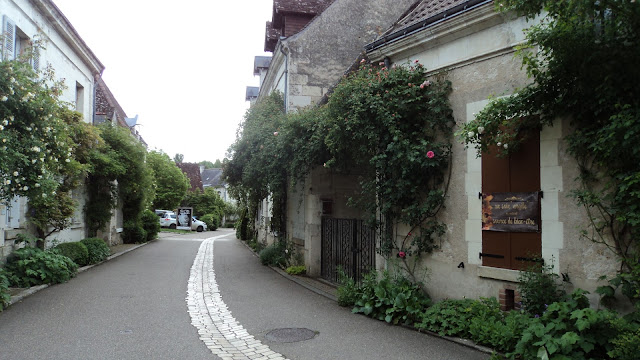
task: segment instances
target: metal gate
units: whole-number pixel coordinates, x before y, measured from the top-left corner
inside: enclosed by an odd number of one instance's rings
[[[338,283],[338,275],[337,268],[340,266],[347,276],[357,281],[361,280],[363,275],[375,268],[375,230],[366,226],[362,220],[352,219],[339,219],[324,217],[321,224],[322,255],[321,270],[321,276],[328,281]]]

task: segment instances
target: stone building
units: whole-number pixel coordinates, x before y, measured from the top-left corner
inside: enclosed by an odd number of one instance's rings
[[[289,112],[317,104],[342,77],[347,69],[361,56],[365,44],[374,40],[400,17],[415,0],[350,0],[318,1],[274,0],[273,20],[266,23],[265,50],[273,53],[266,74],[262,75],[258,100],[277,90],[284,95],[285,108]],[[320,275],[320,241],[321,218],[330,206],[334,216],[355,218],[359,214],[345,204],[354,187],[352,180],[344,181],[342,176],[332,174],[317,168],[303,185],[288,194],[286,218],[288,235],[304,255],[308,273],[314,276]],[[274,235],[268,229],[271,216],[271,203],[265,198],[256,219],[259,224],[258,239],[270,243],[274,241]]]
[[[517,152],[505,160],[486,153],[477,158],[475,148],[466,149],[458,141],[454,141],[452,178],[442,219],[448,226],[448,232],[439,249],[423,260],[431,272],[427,286],[435,298],[500,297],[504,307],[513,306],[518,269],[531,267],[533,258],[540,257],[558,273],[571,280],[571,285],[591,292],[592,304],[598,303],[594,291],[599,284],[599,275],[613,275],[617,267],[615,256],[605,248],[581,238],[579,231],[586,227],[586,214],[568,195],[577,185],[578,168],[574,159],[567,154],[563,138],[571,128],[568,119],[557,119],[552,127],[545,127]],[[493,1],[481,0],[465,1],[461,0],[445,1],[423,0],[377,40],[366,45],[366,55],[372,62],[385,61],[395,65],[417,60],[433,74],[444,71],[453,85],[450,101],[456,121],[462,123],[473,120],[476,113],[486,106],[491,96],[506,96],[530,83],[518,57],[514,56],[516,46],[524,44],[526,28],[540,19],[528,22],[522,17],[496,12]],[[540,210],[539,229],[527,233],[482,231],[483,194],[499,192],[526,192],[538,194],[536,200]]]

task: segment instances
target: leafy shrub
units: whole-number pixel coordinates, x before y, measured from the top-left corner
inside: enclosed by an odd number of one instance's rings
[[[146,230],[139,225],[133,221],[128,221],[124,223],[123,232],[123,242],[131,244],[132,243],[142,243],[147,241],[147,235]],[[156,217],[156,221],[158,221]]]
[[[147,209],[143,212],[141,216],[142,228],[146,233],[146,241],[150,241],[156,238],[159,231],[161,227],[158,220],[158,216],[152,211]]]
[[[350,306],[354,306],[359,297],[360,293],[360,289],[358,285],[353,278],[349,277],[340,267],[337,269],[338,273],[338,281],[339,285],[337,291],[338,304],[345,307]]]
[[[566,293],[559,282],[559,276],[553,272],[553,265],[549,266],[542,265],[528,270],[519,272],[518,279],[518,290],[522,299],[522,309],[532,315],[543,315],[547,305],[556,302],[564,300]]]
[[[218,229],[217,228],[219,227],[220,223],[220,218],[218,214],[207,214],[203,216],[199,219],[202,221],[206,224],[208,229],[213,231]]]
[[[523,333],[529,326],[531,317],[528,313],[514,310],[506,314],[502,313],[499,317],[489,316],[479,316],[472,319],[469,327],[470,339],[479,344],[485,345],[503,353],[512,352],[515,348]]]
[[[431,300],[427,297],[418,285],[412,283],[407,279],[401,276],[391,276],[388,271],[384,271],[379,279],[376,272],[365,275],[361,289],[360,287],[359,295],[352,310],[353,313],[362,313],[368,316],[394,324],[412,324],[419,319],[421,313],[431,304]]]
[[[612,340],[613,346],[614,344],[614,349],[608,352],[608,354],[612,359],[625,360],[637,360],[638,356],[640,353],[640,328],[638,328],[634,331],[628,331],[620,334],[619,336]]]
[[[56,245],[54,249],[60,254],[68,257],[75,263],[80,266],[84,266],[89,263],[88,254],[88,250],[84,244],[80,242],[67,242]]]
[[[53,251],[44,251],[38,248],[29,248],[16,249],[7,259],[6,269],[9,273],[9,280],[11,285],[18,287],[28,287],[43,284],[52,284],[65,282],[75,275],[79,266],[69,258]]]
[[[2,268],[0,268],[0,311],[2,311],[9,303],[11,296],[10,298],[9,289],[9,280],[5,270]]]
[[[288,274],[293,275],[298,275],[305,274],[306,272],[306,268],[304,265],[301,265],[297,266],[290,266],[285,270]]]
[[[615,312],[608,310],[596,310],[589,308],[589,303],[584,290],[578,289],[572,293],[567,301],[557,302],[550,304],[542,315],[531,320],[531,324],[524,332],[517,344],[514,352],[507,355],[527,359],[543,358],[550,359],[606,359],[608,351],[614,351],[614,345],[611,341],[618,336],[620,319]]]
[[[105,242],[105,241],[99,238],[88,238],[80,241],[87,247],[88,253],[89,264],[94,264],[105,260],[111,253],[109,246]]]
[[[421,322],[416,324],[416,328],[423,329],[435,332],[443,336],[451,336],[470,337],[471,323],[474,318],[485,319],[501,319],[502,314],[500,312],[499,305],[494,298],[482,298],[481,300],[463,299],[459,300],[455,299],[450,299],[439,302],[427,309],[422,316]],[[478,332],[476,335],[480,338],[482,334]]]
[[[287,263],[286,245],[280,241],[276,241],[275,243],[268,246],[261,250],[259,253],[260,260],[263,265],[284,267]]]

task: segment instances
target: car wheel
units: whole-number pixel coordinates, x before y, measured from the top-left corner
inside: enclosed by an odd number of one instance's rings
[[[203,227],[202,226],[198,226],[197,228],[197,232],[203,232]]]
[[[172,224],[168,227],[171,229],[176,229],[176,224]]]

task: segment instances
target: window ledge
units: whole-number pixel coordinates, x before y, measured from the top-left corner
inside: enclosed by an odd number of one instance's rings
[[[519,271],[501,268],[490,267],[484,266],[478,266],[478,276],[480,277],[513,282],[517,282]]]

